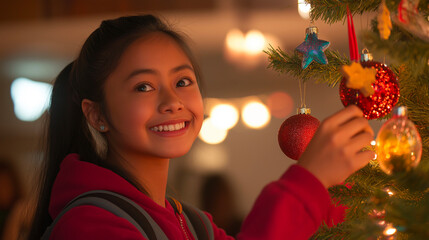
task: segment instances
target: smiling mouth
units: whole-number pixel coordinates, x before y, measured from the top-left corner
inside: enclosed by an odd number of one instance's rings
[[[174,124],[161,125],[150,128],[150,130],[157,132],[164,132],[177,131],[182,129],[186,127],[186,122],[183,122]]]

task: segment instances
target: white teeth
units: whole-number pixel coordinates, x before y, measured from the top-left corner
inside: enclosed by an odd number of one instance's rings
[[[165,131],[176,131],[184,128],[185,126],[185,122],[181,122],[183,123],[179,123],[167,125],[161,125],[154,127],[151,128],[151,130],[156,131],[160,131],[158,132]]]

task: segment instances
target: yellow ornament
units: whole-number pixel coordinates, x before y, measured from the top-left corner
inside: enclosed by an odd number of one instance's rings
[[[421,138],[415,126],[407,117],[407,111],[406,107],[401,106],[394,108],[392,118],[383,124],[377,136],[376,143],[376,147],[377,159],[382,170],[388,174],[404,172],[409,171],[418,165],[420,161],[422,153],[422,145]]]
[[[347,79],[346,83],[346,87],[359,90],[365,97],[367,97],[374,94],[374,90],[371,84],[376,81],[376,76],[377,70],[372,68],[363,68],[361,64],[353,61],[351,65],[344,65],[342,68],[343,73]]]
[[[389,38],[391,32],[392,26],[391,18],[390,17],[390,13],[386,5],[384,0],[383,0],[379,8],[379,13],[377,17],[377,23],[378,21],[377,27],[379,31],[380,35],[381,38],[386,40],[387,39]]]

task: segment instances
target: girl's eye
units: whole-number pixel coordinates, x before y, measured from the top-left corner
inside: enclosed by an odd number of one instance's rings
[[[179,80],[176,85],[178,87],[186,87],[192,84],[192,81],[188,79],[184,78],[184,79]]]
[[[136,87],[136,90],[140,92],[148,92],[154,90],[154,88],[148,84],[146,83],[142,84],[141,84]]]

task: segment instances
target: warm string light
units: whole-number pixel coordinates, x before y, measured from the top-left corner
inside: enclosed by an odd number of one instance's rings
[[[371,146],[375,147],[376,145],[376,141],[374,140],[372,140],[370,144]],[[377,155],[378,154],[374,153],[374,157],[373,160],[376,160],[377,159]]]
[[[310,15],[311,5],[304,0],[298,0],[298,12],[300,16],[304,19],[309,19],[310,17]]]
[[[11,91],[11,95],[14,106],[14,110],[16,117],[22,121],[34,121],[38,119],[50,105],[50,98],[52,90],[52,85],[48,83],[43,82],[35,81],[25,78],[16,78],[12,83],[10,91]]]
[[[255,29],[248,31],[245,35],[241,30],[234,28],[227,33],[225,42],[227,48],[231,51],[244,54],[253,55],[261,53],[265,46],[266,42],[265,36],[259,31]]]
[[[397,229],[392,225],[394,224],[389,223],[384,220],[381,220],[377,222],[382,228],[383,226],[383,235],[378,237],[377,240],[392,240],[396,239],[396,235]],[[371,217],[378,219],[384,219],[385,217],[386,212],[384,209],[382,210],[373,209],[371,213],[370,214]],[[383,189],[389,196],[390,197],[394,195],[395,193],[388,187],[387,187]]]
[[[264,36],[260,31],[256,30],[250,30],[246,35],[244,39],[244,49],[247,53],[251,55],[260,54],[264,48],[266,43],[266,40]]]
[[[262,128],[266,126],[270,120],[271,116],[268,109],[263,103],[257,101],[253,101],[248,103],[244,106],[244,107],[242,111],[242,115],[244,123],[249,127],[255,129]]]
[[[256,29],[252,29],[245,33],[239,29],[233,28],[227,33],[225,41],[225,54],[227,59],[232,62],[242,67],[253,67],[267,59],[264,56],[263,50],[267,48],[269,44],[276,46],[281,46],[280,42],[277,37],[273,36],[269,34],[265,34]]]
[[[382,220],[378,222],[378,226],[379,225],[384,228],[383,229],[382,236],[381,236],[376,239],[381,240],[392,240],[396,239],[396,237],[397,229],[390,223],[385,222],[387,221]]]
[[[227,130],[232,128],[237,124],[239,117],[238,111],[236,107],[230,104],[221,104],[214,106],[210,113],[210,118],[212,122],[213,125],[220,129]]]
[[[388,228],[387,227],[383,233],[387,236],[390,236],[396,233],[397,230],[395,229],[397,228],[389,227]]]
[[[228,131],[224,129],[217,128],[212,122],[210,118],[208,118],[203,121],[203,124],[199,134],[200,139],[209,144],[218,144],[224,141],[228,133]]]
[[[283,119],[290,115],[294,109],[294,102],[291,96],[288,94],[284,92],[280,91],[276,91],[269,95],[266,101],[267,106],[272,116],[281,119]]]
[[[386,226],[383,232],[384,235],[387,236],[393,236],[397,231],[398,230],[391,225],[393,224],[386,224]]]
[[[292,112],[293,104],[293,100],[286,92],[277,91],[265,96],[261,96],[259,97],[253,96],[241,98],[227,99],[223,99],[207,98],[205,101],[208,116],[203,123],[203,125],[199,135],[200,139],[209,144],[219,144],[225,140],[230,129],[236,126],[240,118],[245,126],[255,129],[261,129],[268,125],[272,116],[282,119]]]
[[[389,188],[385,188],[384,190],[389,196],[393,196],[394,194],[394,192]]]

